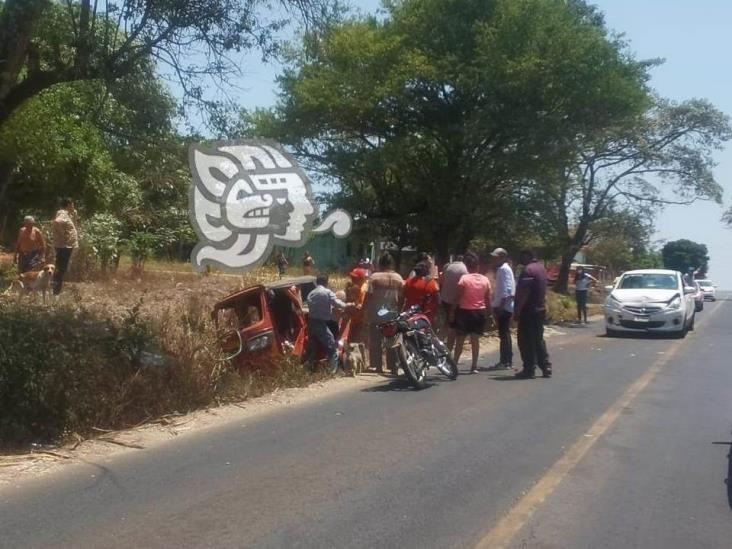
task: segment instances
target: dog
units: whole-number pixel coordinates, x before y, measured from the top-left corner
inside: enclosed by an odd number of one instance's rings
[[[354,377],[359,374],[363,373],[365,366],[365,360],[366,356],[365,351],[365,345],[362,343],[347,343],[345,363],[346,365],[346,371],[349,375]]]
[[[55,272],[55,265],[51,264],[47,264],[37,271],[30,271],[19,275],[17,279],[12,282],[5,294],[8,294],[13,291],[17,292],[19,302],[24,294],[31,296],[36,299],[39,292],[42,294],[43,303],[45,304],[47,291],[51,289],[51,285]]]

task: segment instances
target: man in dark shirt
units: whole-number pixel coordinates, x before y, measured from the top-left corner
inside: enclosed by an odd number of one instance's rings
[[[521,251],[519,262],[525,266],[517,282],[516,301],[514,316],[518,324],[518,344],[523,364],[523,370],[515,375],[519,379],[531,379],[535,377],[535,367],[542,369],[543,377],[548,378],[552,376],[552,368],[549,358],[544,337],[544,324],[546,313],[545,300],[547,281],[545,269],[532,250]]]

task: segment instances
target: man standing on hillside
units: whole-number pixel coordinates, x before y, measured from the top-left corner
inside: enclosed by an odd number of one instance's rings
[[[24,218],[23,226],[20,228],[16,242],[14,261],[18,266],[18,272],[21,274],[30,271],[40,269],[45,261],[45,244],[43,236],[40,230],[34,226],[35,220],[31,215]]]
[[[78,248],[78,235],[74,220],[76,213],[73,200],[66,198],[61,200],[61,208],[57,213],[53,221],[53,241],[56,253],[55,258],[55,273],[53,283],[53,294],[57,296],[61,292],[65,275],[68,268],[73,249]]]
[[[533,379],[535,375],[535,366],[540,367],[544,377],[549,379],[552,375],[552,366],[550,362],[544,338],[544,323],[546,315],[545,301],[547,282],[546,271],[532,250],[523,250],[520,255],[520,262],[524,267],[518,281],[514,314],[518,325],[518,344],[523,364],[523,370],[515,375],[517,379]]]
[[[513,353],[510,326],[514,308],[515,282],[513,271],[508,263],[508,252],[502,248],[496,248],[491,254],[494,262],[496,275],[495,285],[491,305],[498,328],[500,343],[500,361],[492,368],[497,369],[508,369],[512,368]]]

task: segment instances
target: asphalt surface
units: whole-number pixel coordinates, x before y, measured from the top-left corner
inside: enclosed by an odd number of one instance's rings
[[[490,546],[553,548],[732,548],[732,480],[732,462],[729,458],[732,422],[732,302],[718,301],[697,316],[697,329],[683,341],[657,338],[604,338],[600,325],[566,330],[568,335],[548,340],[555,378],[518,381],[503,373],[465,374],[453,383],[435,376],[434,385],[418,393],[393,380],[370,390],[354,390],[240,425],[228,425],[101,463],[91,463],[0,491],[0,547],[373,547],[428,548]],[[514,530],[500,527],[508,519]]]

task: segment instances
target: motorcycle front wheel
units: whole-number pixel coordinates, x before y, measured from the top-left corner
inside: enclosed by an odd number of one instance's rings
[[[439,360],[441,361],[437,367],[447,378],[451,380],[455,380],[458,376],[459,372],[457,366],[452,357],[449,354]]]
[[[411,340],[406,340],[399,352],[399,359],[402,367],[413,387],[418,390],[422,389],[426,387],[426,378],[427,366],[416,345]]]

